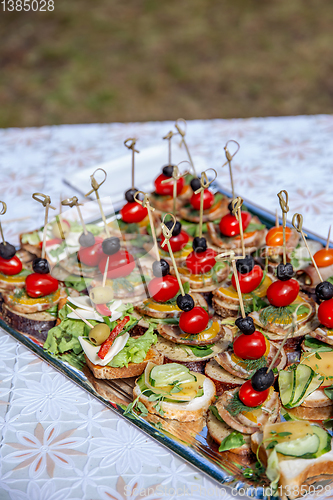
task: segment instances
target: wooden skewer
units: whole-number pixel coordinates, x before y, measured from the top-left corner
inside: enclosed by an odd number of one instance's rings
[[[7,206],[5,202],[1,201],[0,202],[0,203],[2,206],[1,210],[0,215],[4,215],[5,214],[7,210]],[[3,231],[1,221],[0,223],[0,231],[3,244],[6,245],[6,240],[5,242]]]
[[[92,329],[93,328],[94,328],[92,324],[84,318],[83,317],[80,313],[78,313],[76,309],[75,309],[71,306],[70,306],[67,301],[66,305],[88,326]]]
[[[32,196],[35,200],[41,203],[45,208],[44,228],[43,233],[42,254],[41,256],[44,260],[45,256],[46,242],[46,238],[48,222],[48,216],[49,208],[53,209],[53,210],[57,209],[55,207],[51,206],[51,199],[49,196],[42,193],[34,193]]]
[[[239,281],[238,274],[236,266],[236,260],[241,258],[243,257],[239,256],[236,257],[234,252],[232,249],[231,251],[219,254],[215,257],[217,259],[226,260],[230,258],[232,266],[236,284],[236,288],[240,304],[241,314],[244,319],[246,317],[243,299]]]
[[[158,245],[155,228],[154,223],[152,216],[152,212],[155,211],[155,208],[151,207],[148,193],[146,193],[142,191],[137,191],[134,196],[135,201],[141,205],[145,208],[147,208],[148,216],[153,240],[156,259],[156,260],[160,261],[160,257]],[[145,197],[143,198],[145,199],[141,200],[137,197],[140,193],[141,194]]]
[[[245,258],[245,246],[243,228],[241,213],[241,207],[243,203],[243,199],[240,197],[236,197],[238,198],[233,199],[231,203],[233,208],[232,212],[236,217],[239,223],[240,235],[241,242],[242,254],[243,258]]]
[[[323,279],[317,265],[313,256],[306,240],[307,235],[303,232],[302,228],[303,222],[303,217],[300,213],[295,213],[292,220],[292,224],[295,229],[300,233],[303,239],[305,245],[308,251],[310,257],[315,268],[319,278],[322,283]]]
[[[62,201],[61,204],[64,206],[69,206],[71,207],[76,206],[78,214],[81,224],[83,228],[84,234],[88,234],[85,223],[83,219],[81,210],[80,209],[80,205],[83,205],[78,203],[78,198],[75,196],[71,197],[73,198],[68,198]]]
[[[184,172],[182,175],[179,171],[179,168],[178,168],[181,163],[189,163],[189,162],[185,160],[176,165],[173,168],[173,173],[172,177],[169,178],[162,181],[162,184],[173,182],[173,214],[176,215],[176,209],[177,189],[177,183],[180,178],[185,176],[188,172]]]
[[[288,201],[288,192],[285,190],[281,190],[277,195],[279,199],[280,205],[282,212],[283,234],[283,263],[285,266],[286,262],[286,236],[285,232],[286,226],[286,216],[289,210]]]
[[[330,241],[331,227],[331,225],[330,225],[328,234],[327,239],[327,240],[326,244],[325,249],[328,250]]]
[[[163,235],[165,239],[161,246],[164,247],[166,243],[170,255],[175,272],[179,286],[182,296],[185,296],[185,292],[182,284],[177,266],[169,240],[172,236],[172,233],[176,223],[176,219],[173,214],[168,213],[164,215],[161,226]],[[173,225],[171,229],[169,230],[164,221],[165,221],[166,216],[170,216],[173,220]]]
[[[276,219],[275,226],[278,227],[279,227],[279,222],[278,209],[276,209]]]
[[[110,234],[101,202],[98,190],[102,184],[106,181],[107,175],[104,169],[100,168],[97,168],[91,176],[90,175],[92,188],[86,195],[85,193],[85,197],[89,196],[93,192],[95,192],[96,198],[98,203],[104,226],[107,237],[110,237]],[[102,171],[104,174],[104,178],[102,182],[100,183],[97,182],[94,176],[97,171]]]
[[[103,277],[102,286],[105,287],[106,283],[107,276],[108,272],[109,260],[110,257],[108,255],[105,268]]]
[[[234,185],[233,178],[231,161],[238,152],[240,148],[240,146],[238,142],[234,140],[228,140],[224,148],[227,161],[222,165],[222,168],[227,165],[229,166],[229,172],[231,185],[232,191],[232,197],[234,200],[235,196]],[[236,151],[232,154],[229,152],[228,147],[229,143],[235,143],[237,147]]]
[[[203,215],[204,190],[207,189],[216,178],[217,177],[217,173],[215,169],[211,168],[201,173],[200,184],[201,182],[201,187],[197,190],[195,191],[195,195],[196,194],[200,193],[200,212],[199,231],[199,235],[200,239],[202,237]],[[210,169],[211,170],[215,173],[215,178],[210,181],[208,180],[207,173]]]
[[[135,138],[129,138],[124,141],[124,145],[129,149],[132,150],[132,170],[131,174],[132,188],[133,190],[135,187],[135,153],[139,153],[139,151],[135,149],[135,145],[137,141],[137,139]],[[129,143],[128,145],[129,141],[131,141],[130,144]]]
[[[175,123],[175,127],[182,138],[180,143],[180,147],[183,143],[184,144],[188,157],[194,173],[195,177],[197,177],[197,174],[195,168],[189,149],[185,140],[186,131],[187,125],[186,121],[182,118],[178,118]],[[184,130],[180,127],[178,122],[182,122],[185,126]]]
[[[168,165],[170,166],[172,165],[171,158],[171,143],[172,137],[176,134],[172,131],[171,131],[162,139],[167,139],[169,141],[168,144]]]

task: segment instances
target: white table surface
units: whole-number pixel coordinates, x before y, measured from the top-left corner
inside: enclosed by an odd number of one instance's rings
[[[230,494],[163,447],[105,407],[0,330],[0,398],[1,454],[0,499],[25,500],[137,500],[145,497],[151,499],[205,499],[230,498]],[[223,147],[228,139],[236,139],[242,147],[235,160],[234,172],[236,192],[246,198],[273,211],[277,206],[276,193],[281,189],[288,189],[290,197],[290,213],[301,212],[304,217],[304,226],[325,237],[329,226],[333,221],[333,116],[310,116],[262,119],[195,121],[188,123],[187,140],[195,161],[217,169],[220,181],[226,188],[230,188],[227,169],[220,166],[225,162]],[[156,145],[172,126],[171,122],[134,124],[73,125],[0,131],[0,199],[7,203],[8,211],[3,220],[31,215],[31,218],[4,225],[6,239],[17,244],[19,232],[35,229],[43,223],[43,213],[39,204],[32,200],[31,193],[37,191],[49,194],[56,204],[61,197],[72,196],[76,193],[62,182],[62,177],[71,175],[80,169],[97,165],[124,155],[123,141],[128,137],[139,137],[138,148],[142,149]],[[156,176],[160,168],[157,164]]]

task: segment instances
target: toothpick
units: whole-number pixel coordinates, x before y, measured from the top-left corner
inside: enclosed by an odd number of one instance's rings
[[[107,276],[108,272],[109,261],[109,257],[108,255],[105,268],[103,277],[102,286],[103,287],[105,287],[106,283]]]
[[[60,217],[58,214],[55,218],[57,223],[61,239],[63,240],[61,241],[65,241],[65,237],[61,223]]]
[[[152,216],[152,212],[155,211],[155,208],[151,207],[149,200],[149,194],[142,191],[137,191],[134,196],[135,201],[141,205],[145,208],[147,208],[148,216],[153,240],[156,259],[156,260],[160,261],[160,257],[158,245],[155,228],[154,223]],[[140,194],[144,196],[144,200],[141,200],[137,197],[139,193]]]
[[[326,247],[325,245],[325,250],[328,250],[330,241],[331,227],[331,225],[330,225],[328,234],[327,238]]]
[[[234,140],[228,140],[224,148],[227,161],[222,165],[222,169],[225,165],[229,165],[229,172],[231,185],[232,191],[232,197],[234,200],[235,196],[234,185],[233,178],[231,161],[238,152],[240,148],[240,146],[238,142]],[[238,146],[237,147],[236,151],[231,155],[228,149],[228,144],[230,143],[234,143]]]
[[[245,258],[245,244],[244,240],[243,227],[241,213],[241,207],[243,203],[243,199],[240,197],[235,198],[237,199],[233,199],[231,203],[233,208],[232,212],[236,217],[237,221],[238,220],[240,232],[241,245],[243,258]]]
[[[66,303],[67,307],[68,307],[88,326],[92,329],[93,328],[94,328],[92,324],[84,318],[83,317],[80,313],[76,312],[78,311],[72,307],[68,304],[68,302]]]
[[[279,227],[279,222],[278,209],[276,209],[276,219],[275,226],[278,227]]]
[[[171,141],[172,137],[176,134],[172,131],[171,131],[162,139],[168,139],[168,165],[170,166],[172,165],[171,158]]]
[[[288,201],[288,192],[285,190],[281,190],[277,195],[279,199],[280,205],[282,212],[283,233],[283,263],[285,266],[286,262],[286,236],[285,232],[286,224],[286,214],[287,214],[289,210]],[[283,195],[285,195],[285,200],[283,196]]]
[[[110,234],[101,202],[98,190],[102,184],[106,181],[107,175],[104,169],[100,168],[97,168],[91,176],[90,175],[92,188],[86,195],[85,193],[85,197],[89,196],[92,192],[95,192],[100,211],[104,225],[105,230],[107,237],[110,237]],[[102,171],[104,174],[104,180],[100,183],[97,182],[94,176],[97,171]]]
[[[235,259],[232,259],[231,261],[233,269],[236,285],[237,292],[240,304],[240,306],[242,318],[244,318],[246,317],[243,300],[239,282],[238,273],[236,266],[236,264]]]
[[[164,247],[166,243],[170,255],[175,272],[179,286],[182,296],[184,296],[185,292],[182,284],[177,266],[169,240],[172,236],[172,233],[176,223],[176,219],[173,214],[168,213],[164,215],[161,226],[163,235],[165,239],[161,246]],[[173,220],[174,222],[172,228],[169,230],[167,226],[165,225],[164,221],[166,216],[170,216]]]
[[[201,187],[197,190],[195,191],[195,195],[196,194],[200,193],[200,210],[199,231],[199,237],[202,237],[203,215],[203,214],[204,192],[216,178],[217,176],[217,172],[212,168],[211,168],[201,173],[200,184],[201,182]],[[210,169],[211,170],[215,173],[215,178],[210,181],[208,180],[207,173]]]
[[[35,200],[41,203],[45,208],[44,228],[43,233],[42,253],[41,257],[44,259],[45,258],[46,240],[48,221],[48,216],[49,208],[53,209],[53,210],[57,209],[55,207],[51,206],[51,198],[47,195],[40,193],[34,193],[32,196]]]
[[[71,197],[73,198],[68,198],[62,201],[61,204],[64,206],[69,206],[71,207],[76,206],[78,214],[81,224],[83,228],[84,234],[88,234],[85,223],[83,219],[82,214],[80,208],[81,204],[78,203],[78,198],[75,196]]]
[[[313,256],[306,240],[307,235],[303,232],[302,228],[303,222],[303,217],[301,214],[295,213],[292,220],[292,224],[295,229],[300,233],[303,239],[305,245],[308,251],[310,257],[315,268],[319,278],[322,283],[323,279],[317,265]]]
[[[173,167],[173,173],[171,178],[166,179],[161,182],[163,184],[171,182],[173,182],[173,214],[176,215],[176,209],[177,189],[177,183],[180,178],[186,176],[187,172],[182,173],[184,174],[180,174],[178,166],[182,163],[190,163],[187,161],[183,161]]]
[[[180,148],[182,144],[184,144],[188,157],[194,173],[195,177],[198,177],[195,168],[189,149],[185,140],[186,131],[187,125],[186,121],[182,118],[178,118],[175,123],[175,127],[182,138],[180,144]],[[183,122],[185,126],[184,130],[179,126],[178,122]]]
[[[135,138],[129,138],[124,141],[124,144],[127,148],[132,150],[132,173],[131,177],[132,183],[132,189],[136,188],[135,187],[135,153],[139,153],[139,151],[135,149],[135,145],[137,141],[137,139]],[[129,145],[128,142],[131,141],[131,142]]]
[[[1,201],[0,202],[1,206],[2,204],[2,208],[0,214],[0,215],[4,215],[5,214],[7,210],[7,206],[5,202]],[[0,223],[0,231],[3,244],[6,245],[6,240],[5,242],[3,231],[1,221]]]

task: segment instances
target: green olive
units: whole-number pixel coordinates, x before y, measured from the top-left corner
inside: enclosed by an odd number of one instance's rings
[[[100,345],[109,337],[110,333],[110,328],[104,323],[100,323],[92,328],[89,333],[89,337],[90,341],[96,345]]]
[[[109,302],[113,299],[114,295],[113,290],[111,287],[106,287],[99,286],[91,289],[89,295],[91,300],[96,304],[105,304]]]
[[[52,232],[55,238],[62,239],[62,236],[66,237],[69,235],[70,231],[70,226],[68,222],[66,221],[61,221],[57,222],[57,221],[53,224],[52,228]],[[61,235],[60,225],[61,224],[62,233]]]

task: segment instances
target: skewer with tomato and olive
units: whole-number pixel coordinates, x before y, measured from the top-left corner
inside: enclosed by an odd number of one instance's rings
[[[180,293],[177,297],[177,308],[181,311],[177,323],[172,325],[159,325],[157,329],[161,336],[172,342],[191,345],[204,345],[211,344],[220,339],[223,334],[223,330],[220,324],[214,317],[210,319],[207,309],[199,305],[195,306],[195,301],[193,297],[190,293],[186,293],[173,254],[169,240],[172,235],[172,226],[170,230],[164,223],[166,216],[171,216],[175,225],[176,220],[172,214],[166,214],[163,219],[162,224],[162,230],[165,240],[164,245],[166,245],[169,251],[173,265],[173,269]]]
[[[179,272],[183,283],[189,283],[190,289],[205,293],[214,290],[219,282],[223,281],[229,273],[229,268],[225,263],[216,261],[217,252],[211,248],[208,248],[207,241],[203,234],[203,209],[204,193],[208,181],[206,172],[202,172],[201,179],[200,195],[201,199],[200,206],[199,235],[194,238],[192,244],[192,250],[189,254],[184,262],[179,266]]]
[[[0,232],[2,241],[0,244],[0,291],[9,291],[18,290],[24,288],[26,276],[31,273],[31,269],[23,269],[23,263],[16,253],[15,246],[6,241],[4,237],[2,226],[0,221]],[[1,209],[0,215],[4,215],[7,210],[7,206],[5,202],[0,201]]]
[[[266,237],[266,246],[262,249],[261,256],[263,258],[267,257],[269,262],[269,266],[272,266],[272,270],[282,261],[284,249],[283,240],[283,227],[279,223],[279,218],[277,213],[276,215],[276,224],[267,232]],[[296,249],[300,239],[299,235],[295,229],[285,226],[285,244],[286,250],[287,260],[290,261],[292,252]]]

